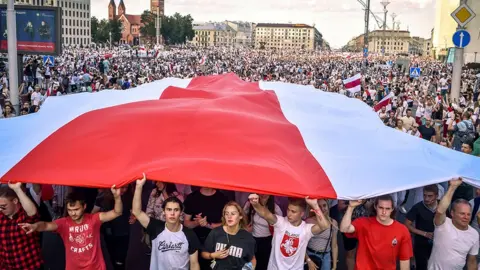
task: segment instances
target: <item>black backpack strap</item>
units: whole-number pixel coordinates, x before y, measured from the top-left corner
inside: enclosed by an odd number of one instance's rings
[[[476,216],[477,211],[478,212],[480,205],[480,197],[476,197],[474,200],[474,204],[473,211],[471,217],[470,223],[471,225]]]

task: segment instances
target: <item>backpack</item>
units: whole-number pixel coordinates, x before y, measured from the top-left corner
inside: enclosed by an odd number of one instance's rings
[[[471,217],[470,223],[471,225],[473,221],[476,217],[476,213],[478,212],[480,205],[480,197],[476,197],[474,200],[474,204],[473,211]]]
[[[459,138],[462,143],[465,143],[470,144],[474,142],[476,138],[475,129],[474,125],[471,122],[471,121],[464,120],[460,123],[462,123],[466,126],[466,130],[462,131],[459,130],[458,133]]]

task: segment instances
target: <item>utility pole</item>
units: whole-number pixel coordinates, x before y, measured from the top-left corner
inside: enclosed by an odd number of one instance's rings
[[[160,14],[160,9],[159,4],[157,7],[157,10],[156,14],[157,12],[156,16],[157,14],[156,21],[156,43],[158,47],[160,43],[160,26],[161,28],[160,23],[161,25],[160,17],[161,19]]]
[[[9,82],[10,94],[10,99],[13,106],[17,115],[19,115],[20,111],[19,97],[18,84],[18,72],[17,53],[16,16],[16,12],[14,6],[14,0],[8,0],[7,7],[7,21],[8,53]]]
[[[460,96],[461,80],[462,69],[464,60],[464,49],[463,47],[461,48],[457,47],[455,48],[454,59],[452,76],[451,97],[451,101],[455,102],[458,101]],[[460,30],[465,29],[460,25],[457,26],[457,31]],[[459,5],[466,4],[466,0],[461,0]]]
[[[388,12],[387,7],[390,3],[390,1],[388,0],[382,0],[381,3],[383,5],[384,9],[384,14],[383,31],[383,35],[382,50],[382,54],[385,55],[385,51],[386,51],[385,47],[386,41],[386,36],[387,20],[387,16]]]
[[[366,0],[365,18],[365,24],[364,41],[364,49],[367,49],[368,51],[369,37],[369,26],[370,8],[370,0]]]

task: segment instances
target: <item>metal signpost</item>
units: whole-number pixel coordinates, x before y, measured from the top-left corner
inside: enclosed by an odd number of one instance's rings
[[[458,100],[460,95],[461,81],[461,76],[464,57],[464,47],[468,45],[470,41],[470,35],[465,29],[465,27],[476,15],[470,7],[466,4],[466,0],[461,0],[459,7],[454,11],[453,11],[451,15],[458,25],[457,30],[453,36],[452,40],[456,47],[455,52],[455,56],[453,66],[452,83],[451,100]]]

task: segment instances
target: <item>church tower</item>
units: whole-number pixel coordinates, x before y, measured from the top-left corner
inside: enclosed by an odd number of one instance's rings
[[[116,5],[114,0],[110,0],[110,2],[108,6],[108,18],[109,20],[113,20],[116,16]]]
[[[120,16],[124,14],[126,14],[126,10],[123,0],[120,0],[120,2],[118,8],[118,16]]]

